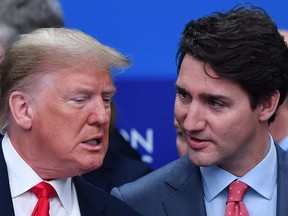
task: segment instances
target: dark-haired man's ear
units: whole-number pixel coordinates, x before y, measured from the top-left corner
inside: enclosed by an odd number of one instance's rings
[[[263,101],[260,105],[260,111],[259,120],[262,121],[267,121],[275,112],[277,108],[280,96],[280,93],[277,89],[267,100]]]

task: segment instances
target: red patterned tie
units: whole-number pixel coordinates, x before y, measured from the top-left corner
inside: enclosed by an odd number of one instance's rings
[[[31,190],[37,197],[38,199],[38,201],[32,213],[32,216],[49,216],[49,210],[50,206],[49,201],[49,197],[55,196],[56,194],[56,192],[54,188],[49,184],[45,182],[41,182],[33,187]]]
[[[234,181],[229,185],[228,192],[228,196],[226,204],[226,211],[225,216],[249,216],[248,210],[243,202],[243,198],[245,194],[249,187],[248,185],[243,182],[239,181]]]

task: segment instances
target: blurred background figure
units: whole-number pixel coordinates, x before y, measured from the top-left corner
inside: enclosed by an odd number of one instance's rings
[[[288,150],[288,98],[286,97],[282,105],[278,108],[277,115],[274,122],[270,125],[270,131],[275,141],[286,151]],[[279,30],[279,31],[284,37],[286,43],[288,43],[288,30]]]
[[[109,138],[109,143],[108,150],[104,159],[102,166],[96,170],[92,171],[93,172],[83,174],[82,177],[89,182],[106,191],[109,192],[111,191],[113,187],[121,185],[135,180],[153,171],[149,164],[146,163],[141,160],[141,156],[136,150],[132,148],[129,142],[127,142],[121,134],[116,126],[117,113],[117,109],[116,104],[112,102],[111,107],[112,112],[110,125]]]
[[[14,40],[17,35],[27,33],[39,28],[56,27],[63,27],[64,25],[62,10],[58,1],[56,0],[1,0],[0,3],[0,55],[2,55],[5,49],[10,42]]]
[[[187,145],[183,136],[182,132],[178,123],[176,119],[174,117],[174,125],[176,133],[176,145],[179,156],[179,157],[183,157],[187,152],[188,150]]]

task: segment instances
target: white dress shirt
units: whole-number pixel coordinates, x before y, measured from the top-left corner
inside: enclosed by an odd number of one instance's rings
[[[9,181],[15,215],[20,216],[26,216],[31,214],[38,200],[36,196],[32,192],[28,191],[34,186],[39,183],[43,181],[25,161],[21,158],[12,145],[10,139],[6,133],[2,142],[2,146],[5,160],[7,165]],[[71,178],[67,178],[63,179],[52,180],[48,182],[56,189],[58,196],[50,198],[50,215],[57,216],[80,216],[80,211],[76,192],[75,187],[72,182]]]
[[[264,159],[256,166],[242,177],[240,178],[216,166],[210,167],[202,167],[200,168],[203,179],[204,197],[207,214],[207,216],[225,215],[226,203],[228,193],[227,186],[233,181],[237,179],[244,182],[250,186],[243,200],[248,210],[250,216],[260,216],[258,215],[272,216],[276,216],[277,192],[277,155],[275,146],[271,136],[270,137],[270,148],[268,153]]]

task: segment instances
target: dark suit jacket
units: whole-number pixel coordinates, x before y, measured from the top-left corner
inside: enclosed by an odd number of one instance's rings
[[[98,189],[85,181],[80,176],[72,178],[76,188],[79,205],[81,214],[81,216],[113,216],[117,215],[126,216],[138,216],[140,215],[133,210],[124,203],[112,196],[108,193]],[[9,183],[7,169],[2,149],[0,145],[0,203],[1,215],[10,216],[15,216],[14,212]]]
[[[111,193],[118,198],[124,201],[145,216],[206,216],[201,175],[199,167],[193,165],[186,156],[155,171],[132,183],[127,184],[118,188],[114,188]],[[276,145],[277,151],[278,168],[277,187],[277,216],[288,216],[288,154]]]
[[[146,163],[142,161],[140,156],[138,152],[134,150],[128,142],[121,135],[118,130],[114,130],[110,133],[109,140],[109,147],[106,155],[103,162],[102,166],[96,170],[90,172],[82,175],[85,180],[98,187],[108,192],[110,192],[113,187],[116,187],[135,180],[151,172],[152,168]]]

